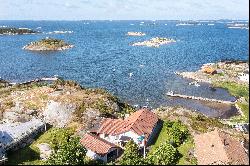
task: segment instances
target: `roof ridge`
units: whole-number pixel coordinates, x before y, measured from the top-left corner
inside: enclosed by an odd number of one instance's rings
[[[152,112],[146,109],[140,109],[142,110],[138,110],[138,112],[141,111],[141,112],[138,117],[137,117],[135,121],[132,122],[134,123],[128,124],[132,127],[129,127],[133,129],[133,131],[135,131],[134,127],[135,127],[142,133],[145,134],[144,131],[143,131],[136,126],[134,125],[136,125],[136,121],[137,123],[139,119],[143,114],[143,112],[147,111],[150,112]],[[135,111],[135,113],[136,113],[136,112]]]
[[[142,113],[146,110],[144,109],[140,110],[137,112],[142,111],[135,121],[132,123],[131,122],[132,127],[142,115]]]

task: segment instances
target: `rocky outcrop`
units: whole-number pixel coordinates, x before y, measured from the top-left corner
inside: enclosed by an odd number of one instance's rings
[[[51,154],[52,154],[53,150],[50,146],[49,144],[45,143],[40,143],[42,144],[38,144],[37,147],[39,148],[40,152],[40,156],[41,160],[47,160]]]
[[[149,40],[141,42],[133,43],[132,46],[140,46],[155,47],[161,47],[159,46],[167,44],[175,42],[177,42],[173,39],[163,38],[155,37],[157,38],[153,38]]]
[[[15,85],[3,88],[1,88],[0,101],[0,109],[2,116],[0,122],[11,122],[9,123],[18,122],[26,122],[34,118],[38,118],[55,127],[66,127],[73,123],[78,126],[91,127],[92,123],[102,117],[116,117],[124,115],[127,109],[133,108],[124,103],[120,102],[116,97],[101,89],[90,89],[82,88],[80,85],[73,81],[66,81],[59,79],[50,84],[44,84],[37,82],[32,82],[29,84],[25,84]]]
[[[39,32],[26,28],[18,28],[4,27],[0,27],[0,35],[19,35],[30,34],[34,34],[39,33]]]
[[[200,69],[200,70],[192,72],[176,72],[176,74],[182,76],[182,77],[192,79],[197,81],[198,82],[205,82],[209,83],[216,82],[225,82],[225,81],[229,82],[233,82],[242,84],[247,83],[249,84],[249,82],[243,81],[240,79],[241,73],[249,72],[249,64],[246,62],[238,61],[240,62],[234,61],[224,61],[222,62],[212,63],[204,64]],[[209,69],[210,71],[207,70]]]
[[[23,47],[23,49],[33,51],[59,51],[69,49],[73,47],[74,47],[74,46],[63,41],[64,40],[49,38],[45,38],[47,39],[43,39],[39,41],[29,43],[29,44]]]
[[[128,32],[127,35],[130,36],[145,36],[147,34],[140,32]]]
[[[43,117],[46,123],[50,124],[56,127],[60,127],[60,128],[64,127],[71,121],[72,115],[74,112],[76,108],[76,106],[71,104],[65,104],[57,102],[51,101],[50,100],[47,104],[47,105],[44,112],[43,113]]]

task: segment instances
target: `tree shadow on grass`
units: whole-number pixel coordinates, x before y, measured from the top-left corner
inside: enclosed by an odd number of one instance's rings
[[[38,160],[40,160],[40,155],[39,150],[35,151],[35,150],[30,147],[32,147],[31,145],[27,145],[26,147],[16,150],[11,150],[7,152],[8,161],[7,161],[6,165],[12,165],[25,164],[25,162],[30,162]],[[34,140],[37,140],[40,136],[44,134],[44,132],[42,132],[40,133],[34,137]],[[47,132],[52,126],[48,124],[47,124]]]
[[[24,164],[24,162],[34,161],[36,160],[40,160],[40,154],[34,150],[29,146],[25,147],[21,149],[16,151],[12,151],[8,152],[8,160],[6,164],[9,165],[13,165]]]

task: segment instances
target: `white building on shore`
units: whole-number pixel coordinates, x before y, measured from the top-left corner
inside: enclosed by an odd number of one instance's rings
[[[121,149],[123,149],[125,145],[129,140],[133,140],[140,148],[148,146],[153,141],[154,137],[160,129],[160,122],[157,116],[152,112],[146,109],[142,109],[132,114],[127,118],[123,119],[113,119],[107,118],[103,119],[101,123],[96,127],[92,129],[81,139],[81,143],[88,149],[87,156],[93,159],[99,159],[107,162],[118,157],[120,155]]]

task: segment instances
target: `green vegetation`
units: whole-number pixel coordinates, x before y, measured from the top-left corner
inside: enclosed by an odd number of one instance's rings
[[[2,103],[6,105],[6,108],[10,108],[15,106],[14,102],[12,101],[7,101],[4,103]]]
[[[31,42],[31,43],[24,47],[24,49],[33,50],[41,51],[46,50],[58,50],[64,48],[69,48],[73,46],[69,44],[64,41],[59,39],[47,38],[46,39],[42,39],[38,41],[34,42]]]
[[[52,153],[48,160],[47,159],[46,164],[51,165],[77,165],[84,164],[84,159],[86,154],[86,150],[80,143],[80,139],[77,137],[73,137],[59,145],[58,150]]]
[[[194,145],[192,137],[189,133],[187,127],[179,121],[164,121],[162,129],[156,141],[151,147],[151,149],[148,156],[149,156],[149,161],[152,165],[154,163],[163,164],[188,164],[188,165],[197,163],[195,157],[192,155],[190,155],[190,151],[192,151],[194,147]]]
[[[35,33],[39,33],[35,31],[30,29],[25,29],[11,28],[0,28],[0,34],[26,34]]]
[[[249,86],[247,85],[238,84],[233,82],[217,82],[213,84],[215,85],[214,86],[223,88],[228,90],[230,94],[238,98],[240,98],[240,97],[244,99],[243,101],[237,103],[238,105],[241,109],[244,115],[242,116],[237,116],[232,118],[231,121],[234,122],[249,122]]]
[[[119,162],[120,165],[141,165],[145,164],[143,160],[143,158],[140,154],[138,150],[138,146],[133,141],[129,141],[125,146],[125,150]]]
[[[157,146],[157,149],[148,155],[147,159],[150,165],[171,165],[176,164],[177,161],[179,157],[178,156],[178,152],[176,148],[168,142],[162,142],[158,148]]]
[[[153,151],[163,143],[167,141],[173,142],[172,143],[173,145],[177,147],[177,146],[181,145],[186,138],[187,138],[188,134],[188,130],[186,126],[184,125],[179,121],[164,121],[162,129],[154,145],[151,146],[152,150],[150,151]]]
[[[65,80],[61,78],[58,79],[51,84],[50,87],[55,89],[59,89],[64,86],[72,87],[79,90],[83,89],[83,87],[75,81],[69,80]]]
[[[249,86],[247,85],[243,85],[232,82],[217,82],[212,84],[216,87],[220,87],[228,90],[230,94],[236,97],[244,97],[248,102],[249,100]]]
[[[199,114],[195,116],[191,116],[191,121],[190,125],[193,130],[198,131],[204,133],[208,132],[209,130],[214,128],[215,127],[221,128],[225,125],[221,123],[218,119],[214,118],[209,118],[204,116],[204,115]]]
[[[178,162],[177,165],[197,165],[197,160],[194,156],[193,154],[195,146],[194,143],[194,141],[191,135],[190,134],[186,140],[185,140],[183,144],[178,147],[177,149],[180,154],[181,157]]]
[[[13,165],[21,164],[30,165],[39,165],[44,164],[44,162],[40,160],[40,152],[38,147],[37,146],[38,144],[43,143],[47,143],[54,149],[58,149],[59,146],[73,134],[73,129],[65,128],[52,128],[47,131],[39,136],[38,137],[31,145],[19,150],[14,152],[10,152],[8,155],[8,163],[6,164]]]
[[[229,120],[232,122],[244,122],[248,123],[249,121],[249,104],[247,103],[239,103],[241,102],[237,103],[240,108],[242,111],[244,115],[244,116],[241,115],[233,117]]]

